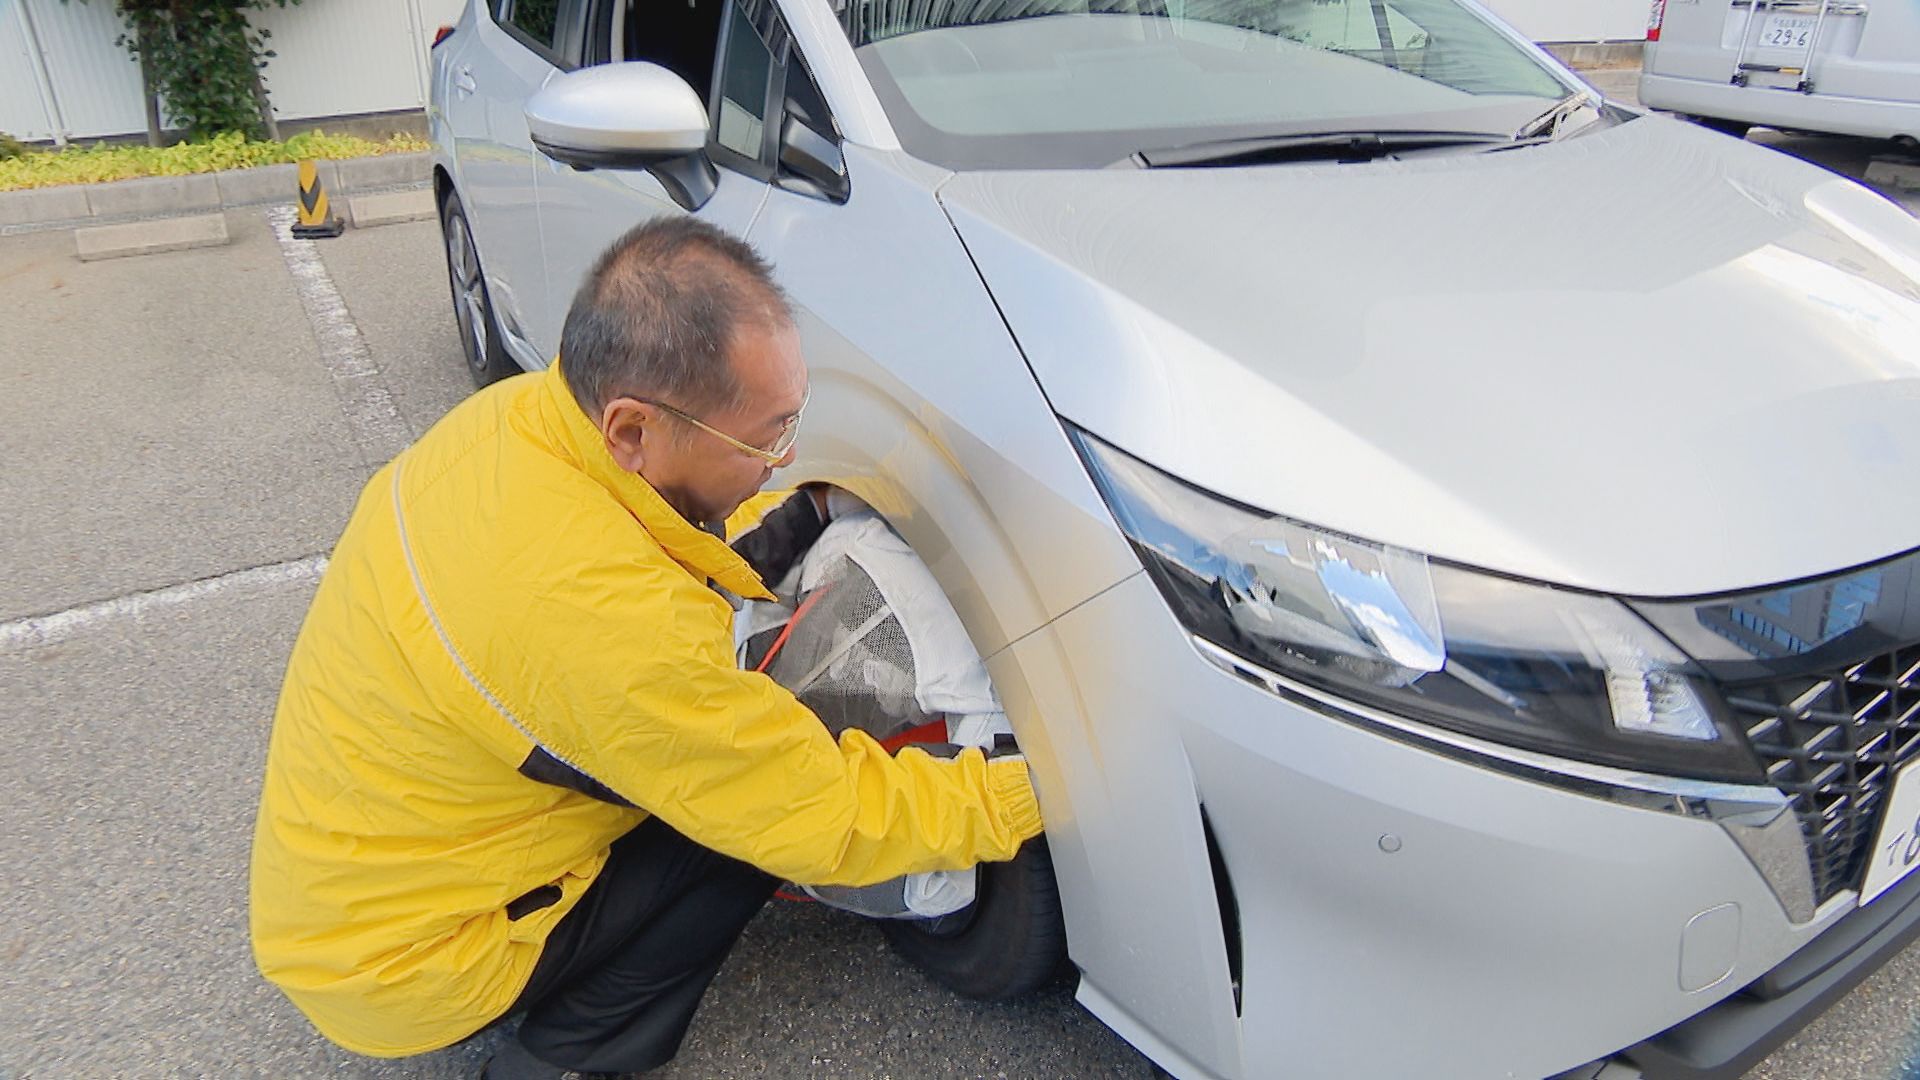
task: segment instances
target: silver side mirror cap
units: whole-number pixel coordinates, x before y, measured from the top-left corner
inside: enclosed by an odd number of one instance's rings
[[[678,203],[692,211],[712,197],[718,175],[706,154],[708,119],[705,107],[691,87],[675,73],[649,62],[607,64],[557,74],[528,99],[524,110],[532,143],[546,156],[575,168],[645,169],[654,175]]]

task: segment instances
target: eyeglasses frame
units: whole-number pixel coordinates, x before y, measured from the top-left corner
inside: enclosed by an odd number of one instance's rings
[[[802,417],[812,395],[809,387],[800,407],[789,419],[772,448],[755,447],[717,429],[676,407],[655,399],[635,398],[639,402],[653,406],[723,441],[738,450],[763,461],[772,466],[776,466],[787,457],[796,442]]]

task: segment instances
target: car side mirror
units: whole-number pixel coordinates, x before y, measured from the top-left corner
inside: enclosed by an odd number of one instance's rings
[[[649,62],[611,63],[557,74],[527,100],[524,111],[532,143],[546,156],[577,169],[604,168],[643,169],[654,175],[676,202],[689,211],[703,207],[717,187],[718,173],[707,155],[708,117],[700,98],[685,81],[671,71]]]

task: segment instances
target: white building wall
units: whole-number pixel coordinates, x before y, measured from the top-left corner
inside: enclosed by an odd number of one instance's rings
[[[124,47],[114,44],[124,29],[110,0],[0,0],[0,58],[11,59],[12,52],[3,44],[16,39],[23,43],[29,17],[39,40],[56,107],[49,110],[39,97],[33,65],[29,61],[18,70],[0,74],[0,129],[22,138],[50,139],[54,123],[62,121],[69,136],[83,138],[146,130],[139,68]]]
[[[53,138],[53,123],[47,112],[17,0],[0,0],[0,130],[21,139],[43,140]]]
[[[257,14],[257,25],[271,32],[265,44],[277,54],[262,71],[277,118],[294,119],[424,108],[426,102],[427,54],[436,27],[456,21],[467,0],[319,0]],[[0,130],[35,142],[53,138],[58,125],[73,139],[144,132],[146,122],[138,66],[116,41],[124,29],[111,0],[0,0]],[[29,16],[43,53],[58,116],[52,115],[38,84],[26,33]]]
[[[259,13],[257,25],[271,32],[266,45],[277,53],[263,73],[276,116],[285,120],[421,108],[426,105],[429,48],[437,26],[457,21],[465,0],[316,0],[310,3]]]
[[[1650,6],[1649,0],[1481,0],[1487,7],[1535,41],[1554,42],[1638,41],[1644,39]]]

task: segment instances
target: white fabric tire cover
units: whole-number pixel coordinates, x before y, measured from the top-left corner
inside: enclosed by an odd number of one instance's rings
[[[859,566],[872,580],[906,634],[915,672],[915,699],[925,713],[961,717],[1002,713],[984,664],[936,579],[902,538],[874,510],[862,510],[831,521],[800,563],[799,594],[809,594],[828,582],[830,572],[842,557]]]
[[[883,606],[850,628],[843,619],[801,617],[786,648],[809,659],[803,664],[771,664],[767,671],[800,695],[834,669],[843,689],[848,678],[878,680],[868,689],[879,699],[892,699],[901,688],[890,684],[910,669],[914,712],[947,719],[949,741],[988,748],[997,734],[1012,734],[983,662],[936,579],[907,544],[874,510],[842,500],[833,519],[777,591],[783,604],[749,604],[738,621],[741,642],[789,620],[795,602],[863,574],[879,593]],[[865,887],[800,886],[807,894],[834,907],[879,918],[931,918],[961,910],[975,900],[977,874],[972,868],[913,875]],[[844,638],[874,633],[879,653],[890,664],[835,663],[849,656],[856,644]],[[877,640],[889,613],[905,638],[910,658],[885,657],[891,646]],[[897,702],[873,714],[893,721],[888,733],[905,726]],[[858,567],[861,574],[846,573],[848,564]]]

